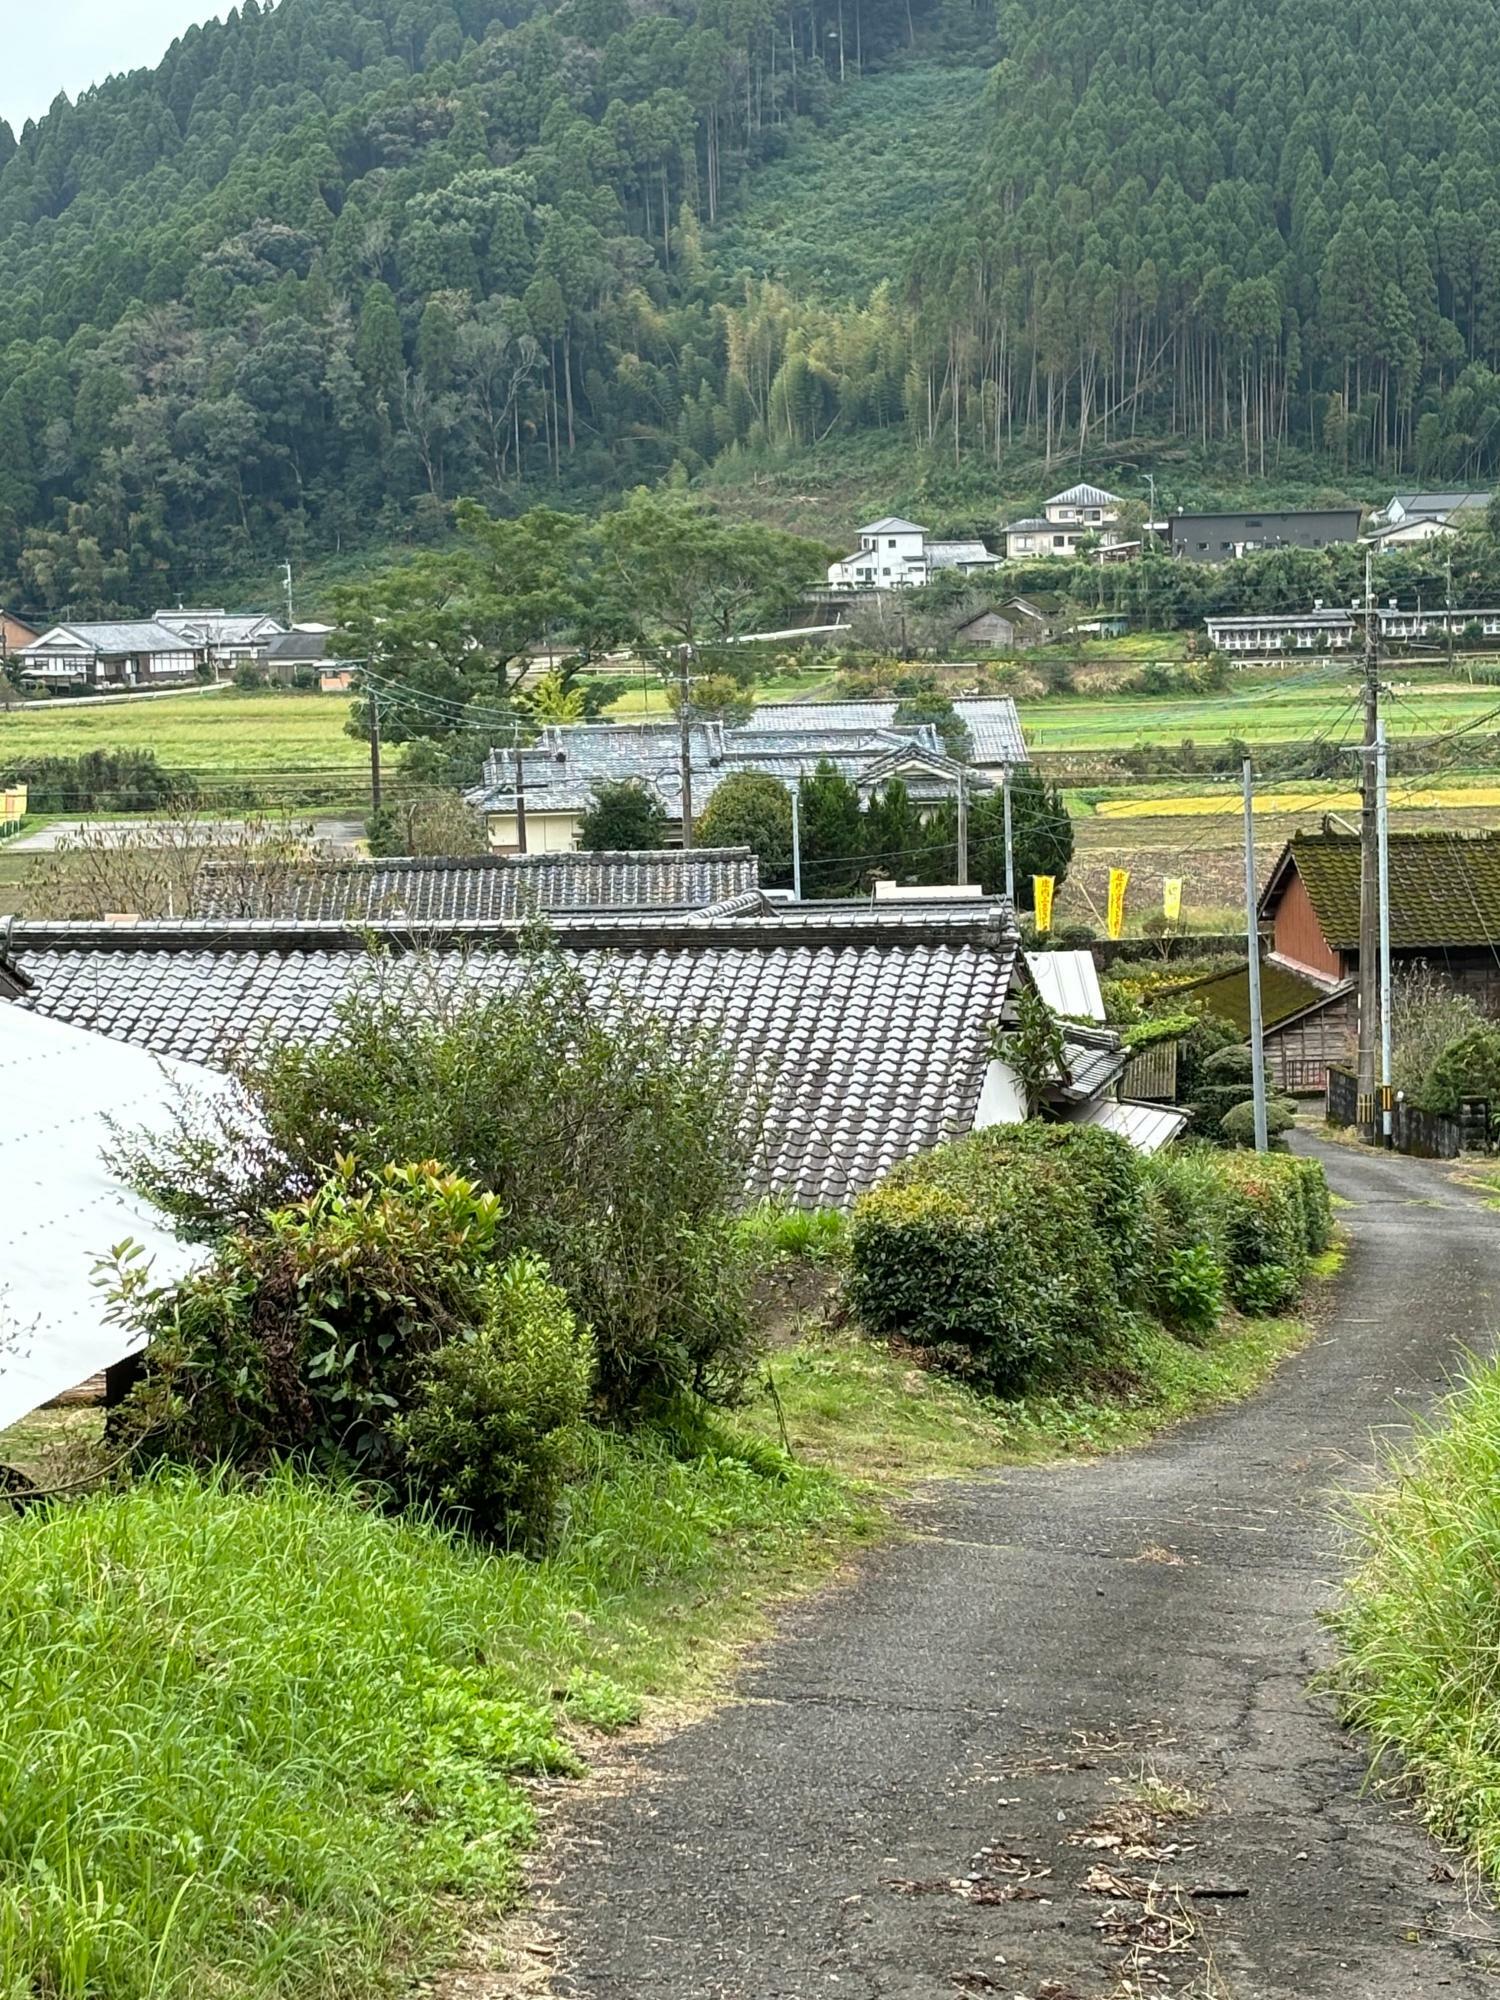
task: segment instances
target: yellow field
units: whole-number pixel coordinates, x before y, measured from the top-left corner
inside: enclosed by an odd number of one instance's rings
[[[1092,810],[1095,818],[1121,820],[1242,816],[1243,804],[1239,788],[1228,786],[1213,793],[1165,797],[1100,800]],[[1392,780],[1390,788],[1392,809],[1455,809],[1500,807],[1500,784],[1458,785],[1423,787]],[[1290,790],[1257,789],[1253,807],[1257,815],[1311,812],[1347,812],[1359,809],[1360,797],[1353,789],[1320,789]]]

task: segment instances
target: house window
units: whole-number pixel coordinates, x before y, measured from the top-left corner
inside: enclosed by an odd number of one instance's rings
[[[1263,521],[1259,518],[1246,517],[1244,525],[1247,530],[1253,528],[1257,529],[1263,527]]]
[[[1087,519],[1094,522],[1100,521],[1102,517],[1100,509],[1094,508],[1087,511]]]
[[[1067,544],[1067,538],[1061,534],[1053,536],[1053,545],[1057,548],[1065,548]]]
[[[1205,540],[1198,542],[1197,547],[1198,551],[1205,553],[1208,551],[1209,543]]]
[[[887,546],[892,549],[896,548],[897,542],[895,537],[890,537],[887,542]]]

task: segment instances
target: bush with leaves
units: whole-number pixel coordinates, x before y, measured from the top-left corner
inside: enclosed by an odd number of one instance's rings
[[[611,1414],[626,1414],[684,1387],[723,1400],[736,1394],[754,1350],[746,1267],[735,1229],[755,1142],[756,1113],[722,1048],[709,1036],[683,1034],[621,993],[605,1012],[573,968],[535,942],[504,961],[502,979],[447,954],[372,955],[317,1044],[281,1044],[270,1036],[228,1058],[238,1102],[189,1115],[172,1136],[126,1142],[120,1164],[144,1194],[202,1236],[253,1228],[261,1212],[309,1197],[325,1179],[325,1163],[349,1154],[369,1170],[388,1160],[441,1157],[501,1200],[493,1252],[498,1260],[523,1249],[544,1258],[598,1347],[600,1399]]]
[[[1013,1144],[1016,1127],[989,1128],[903,1164],[855,1205],[847,1299],[856,1318],[872,1333],[902,1336],[929,1350],[940,1363],[1001,1392],[1015,1392],[1038,1378],[1059,1377],[1105,1358],[1119,1339],[1122,1323],[1110,1253],[1071,1172],[1067,1144],[1045,1149]]]
[[[791,881],[792,814],[790,793],[782,783],[765,773],[733,772],[718,784],[696,824],[695,837],[703,846],[748,847],[759,859],[761,884],[775,886]]]
[[[394,1418],[392,1430],[402,1452],[404,1477],[411,1490],[483,1532],[515,1532],[533,1545],[544,1541],[591,1387],[593,1352],[588,1336],[580,1334],[565,1294],[539,1260],[518,1253],[493,1274],[486,1289],[483,1321],[437,1348],[427,1359],[407,1408]]]
[[[658,850],[665,845],[667,815],[661,804],[640,780],[605,781],[594,786],[594,797],[581,822],[579,840],[584,850],[621,852]]]
[[[1223,1142],[1234,1147],[1254,1148],[1255,1142],[1255,1126],[1254,1105],[1253,1098],[1243,1100],[1231,1106],[1220,1118],[1218,1136]],[[1266,1129],[1268,1146],[1273,1150],[1285,1150],[1285,1136],[1294,1128],[1296,1120],[1296,1105],[1293,1099],[1275,1095],[1268,1095],[1266,1107]]]
[[[1420,1089],[1420,1107],[1433,1113],[1455,1115],[1463,1098],[1487,1100],[1493,1115],[1500,1112],[1500,1027],[1485,1023],[1470,1029],[1446,1046],[1433,1061]]]

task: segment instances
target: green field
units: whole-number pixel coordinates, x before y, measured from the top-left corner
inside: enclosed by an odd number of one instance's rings
[[[349,696],[280,691],[266,692],[225,688],[215,693],[69,708],[43,701],[0,714],[0,769],[17,760],[49,756],[76,756],[103,750],[152,750],[164,766],[221,785],[250,784],[298,804],[300,792],[313,786],[320,798],[326,794],[328,778],[349,775],[351,797],[357,796],[360,775],[369,769],[367,746],[343,732],[351,707]]]

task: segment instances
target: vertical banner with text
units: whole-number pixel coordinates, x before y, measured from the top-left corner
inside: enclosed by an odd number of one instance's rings
[[[1040,932],[1049,932],[1052,927],[1052,920],[1055,878],[1049,875],[1033,875],[1033,889],[1035,927]]]
[[[1163,917],[1170,922],[1180,921],[1183,885],[1181,878],[1163,878]]]
[[[1130,872],[1122,868],[1111,868],[1109,876],[1107,915],[1107,937],[1112,940],[1118,940],[1123,934],[1125,894]]]

